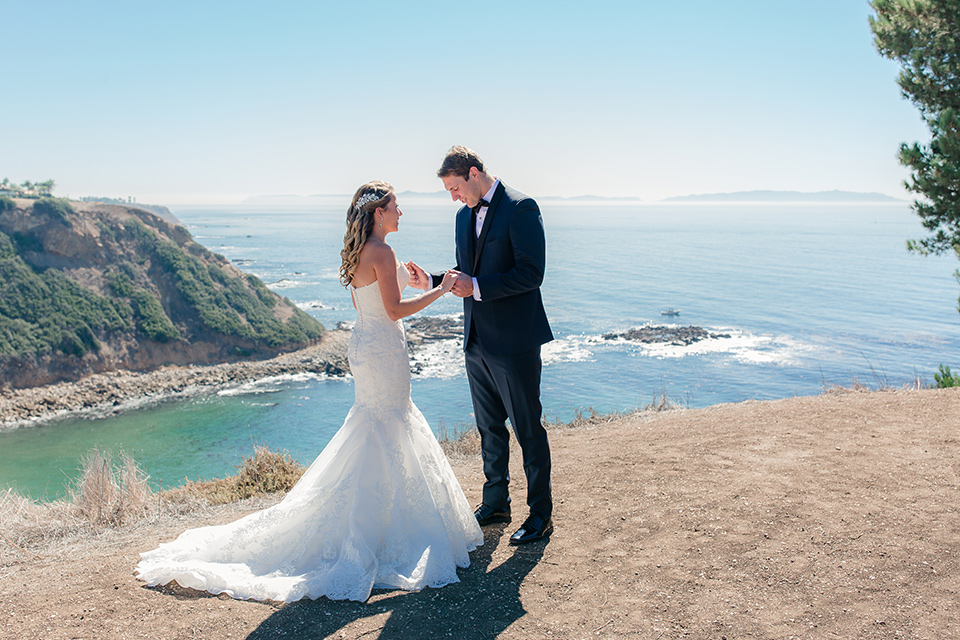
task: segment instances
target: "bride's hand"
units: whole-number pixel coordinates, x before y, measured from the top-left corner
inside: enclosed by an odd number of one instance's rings
[[[460,273],[453,270],[448,270],[444,275],[441,285],[440,285],[444,293],[449,292],[453,287],[460,275]]]
[[[411,277],[409,284],[414,288],[426,290],[428,287],[430,278],[422,268],[411,260],[406,263],[406,266]]]

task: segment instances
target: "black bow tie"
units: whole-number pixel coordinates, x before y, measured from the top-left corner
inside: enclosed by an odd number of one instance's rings
[[[472,209],[473,214],[476,215],[482,207],[489,207],[489,203],[486,199],[481,198],[478,202]]]

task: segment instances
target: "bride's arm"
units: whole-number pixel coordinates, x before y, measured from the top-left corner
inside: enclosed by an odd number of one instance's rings
[[[376,273],[381,295],[387,315],[392,320],[397,320],[411,315],[423,309],[438,299],[452,288],[456,276],[452,274],[445,275],[441,284],[428,290],[421,294],[408,299],[402,299],[399,284],[397,278],[397,260],[394,252],[387,244],[375,248],[371,255],[372,265]]]

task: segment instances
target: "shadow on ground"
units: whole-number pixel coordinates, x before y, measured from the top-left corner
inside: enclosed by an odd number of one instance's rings
[[[496,637],[526,613],[520,600],[520,588],[525,577],[540,561],[548,540],[511,549],[512,555],[493,569],[489,569],[506,525],[485,529],[485,544],[471,554],[471,567],[459,570],[460,582],[437,589],[425,589],[419,592],[375,590],[368,603],[322,599],[301,601],[282,606],[248,636],[248,640],[273,640],[277,638],[322,638],[336,634],[353,623],[361,621],[356,627],[357,637],[389,639],[396,638],[455,638],[467,640]]]

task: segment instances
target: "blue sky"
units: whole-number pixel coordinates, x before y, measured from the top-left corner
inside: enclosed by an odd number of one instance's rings
[[[469,145],[509,184],[531,194],[632,196],[651,201],[677,195],[763,189],[810,191],[841,189],[910,197],[901,186],[908,173],[895,160],[899,142],[928,139],[917,110],[898,94],[896,65],[875,53],[867,20],[871,10],[866,0],[751,1],[609,2],[261,2],[206,0],[156,2],[69,2],[0,0],[3,98],[0,102],[0,176],[14,181],[56,179],[58,195],[135,196],[139,201],[172,204],[238,201],[257,194],[349,193],[368,179],[385,179],[401,190],[434,191],[443,188],[434,171],[451,144]]]

